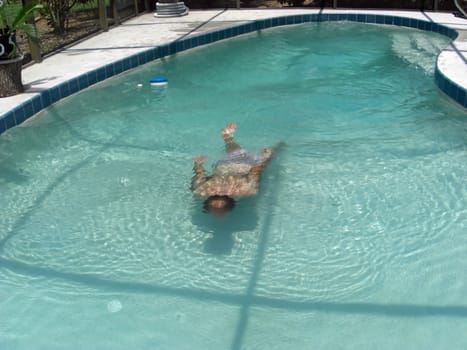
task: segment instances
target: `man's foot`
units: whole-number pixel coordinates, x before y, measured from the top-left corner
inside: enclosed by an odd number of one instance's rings
[[[234,122],[230,122],[232,123],[227,124],[227,126],[222,129],[222,137],[225,141],[233,139],[235,131],[237,127],[237,124]]]

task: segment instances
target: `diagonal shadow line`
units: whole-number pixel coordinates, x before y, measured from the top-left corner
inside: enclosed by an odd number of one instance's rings
[[[184,34],[175,40],[173,41],[176,42],[182,40],[188,36],[195,32],[201,28],[205,26],[216,18],[223,14],[223,13],[227,12],[228,9],[226,8],[217,13],[207,20],[203,22],[199,25],[192,29],[188,32]]]
[[[100,154],[106,147],[102,147],[102,149],[91,155],[82,160],[74,166],[63,173],[48,185],[45,189],[36,199],[29,207],[24,214],[19,217],[14,223],[10,230],[0,241],[0,253],[4,250],[6,243],[20,232],[20,228],[24,225],[35,212],[41,208],[41,205],[55,188],[57,186],[61,183],[71,174],[77,171],[84,166],[90,162]]]
[[[464,52],[463,50],[459,50],[457,46],[454,43],[455,40],[453,40],[449,45],[452,49],[461,59],[464,63],[467,63],[467,59],[462,52]],[[421,11],[421,12],[425,18],[429,21],[433,23],[435,23],[435,22],[428,14],[423,11]]]
[[[458,25],[458,23],[444,20],[442,21],[437,21],[433,19],[430,16],[425,10],[420,10],[419,12],[430,22],[434,23],[438,23],[438,24],[446,26],[451,25]]]
[[[128,27],[149,26],[156,26],[177,25],[182,22],[178,22],[174,21],[175,22],[159,22],[155,23],[155,22],[133,23],[123,23],[119,26],[121,27]],[[221,11],[221,12],[216,14],[212,17],[206,21],[183,21],[182,23],[185,24],[196,24],[201,22],[204,24],[203,25],[207,23],[221,14],[229,10],[230,9],[226,8],[222,10]],[[226,19],[221,21],[224,23],[233,23],[244,22],[248,20],[230,19]],[[201,24],[200,27],[202,26]]]
[[[218,302],[234,306],[245,305],[298,312],[317,312],[343,314],[372,315],[390,317],[406,317],[410,318],[421,317],[444,317],[467,318],[467,305],[386,304],[358,302],[331,302],[287,300],[254,295],[252,296],[193,289],[178,288],[167,286],[153,285],[148,283],[111,280],[94,275],[59,271],[50,269],[0,257],[0,268],[7,269],[13,272],[30,276],[49,279],[60,279],[71,283],[94,288],[113,293],[131,292],[140,294],[161,295],[172,297],[178,297],[205,302]]]
[[[55,188],[57,186],[65,180],[69,175],[74,173],[88,164],[94,159],[96,158],[106,150],[110,148],[110,143],[108,144],[103,144],[100,148],[96,149],[94,153],[86,157],[77,163],[72,167],[58,176],[56,179],[47,185],[45,189],[28,208],[24,214],[19,217],[13,224],[10,230],[0,241],[0,253],[4,250],[6,243],[20,232],[20,228],[25,224],[34,213],[41,208],[41,205]],[[123,134],[123,130],[121,130],[114,139],[119,139]]]
[[[96,140],[86,136],[80,132],[71,124],[69,120],[64,117],[53,107],[49,107],[48,111],[52,118],[56,120],[61,122],[68,130],[71,136],[81,141],[86,142],[93,145],[102,146],[104,151],[111,148],[132,149],[142,151],[154,152],[159,150],[152,147],[128,144],[129,143],[120,143],[113,141],[109,142]],[[163,149],[172,151],[176,148],[164,146]]]
[[[132,46],[115,46],[101,47],[81,48],[68,48],[64,50],[63,49],[63,53],[74,53],[78,52],[95,51],[107,50],[136,49],[149,49],[154,48],[154,45],[136,45]]]
[[[430,22],[434,22],[432,23],[436,22],[427,14],[425,10],[421,10],[420,13]]]
[[[268,241],[272,220],[273,209],[277,201],[277,186],[275,186],[275,190],[270,193],[268,202],[270,210],[267,211],[261,233],[261,237],[258,243],[258,248],[256,257],[252,272],[240,312],[240,316],[238,321],[231,348],[233,350],[241,349],[249,318],[249,314],[250,308],[253,304],[255,290],[264,259]],[[277,183],[278,179],[277,172],[272,181],[272,183]]]
[[[136,45],[134,46],[116,46],[106,47],[84,48],[68,48],[63,51],[72,53],[90,51],[109,50],[132,49],[149,49],[159,45]],[[198,25],[191,29],[191,30],[172,41],[172,42],[176,42],[182,40],[188,36],[192,34],[208,24],[221,15],[228,10],[227,9],[223,9],[208,19],[202,22]],[[245,22],[243,21],[225,21],[230,23],[241,22]],[[196,22],[185,22],[188,23],[198,23]],[[131,25],[126,26],[132,26]]]
[[[70,54],[89,51],[112,50],[145,49],[149,49],[153,48],[159,45],[134,45],[130,46],[113,46],[103,47],[81,48],[75,48],[71,47],[63,49],[63,53],[70,53]],[[223,9],[205,21],[193,28],[191,30],[171,42],[176,42],[182,40],[208,24],[228,10],[229,9]],[[130,26],[151,25],[155,25],[153,23],[133,24],[120,25],[123,26]],[[239,22],[246,22],[242,21],[229,20],[224,22],[234,23]],[[187,23],[199,23],[197,22],[184,22]]]
[[[449,46],[453,49],[451,50],[456,53],[465,64],[467,64],[467,59],[463,53],[463,52],[467,52],[464,50],[459,50],[457,46],[456,46],[453,41]]]

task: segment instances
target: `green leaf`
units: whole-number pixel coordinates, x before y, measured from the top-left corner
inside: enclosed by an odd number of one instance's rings
[[[26,34],[32,38],[37,38],[37,36],[33,25],[27,23],[30,18],[34,15],[34,11],[44,7],[40,4],[31,3],[26,6],[22,6],[19,11],[16,15],[12,23],[11,27],[9,31],[13,32],[19,29],[23,30]]]

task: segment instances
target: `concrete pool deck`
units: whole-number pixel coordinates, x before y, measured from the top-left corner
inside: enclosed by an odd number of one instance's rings
[[[340,14],[355,16],[355,21],[370,23],[392,24],[418,28],[410,22],[415,19],[419,26],[422,20],[427,30],[433,30],[435,24],[454,29],[459,35],[438,57],[435,79],[440,88],[463,107],[467,107],[467,20],[457,17],[450,13],[407,11],[402,11],[319,9],[226,9],[190,11],[187,16],[166,18],[156,17],[151,13],[144,14],[129,20],[120,25],[67,48],[43,60],[43,62],[24,67],[22,75],[26,91],[18,95],[0,99],[0,133],[24,121],[52,103],[105,79],[158,58],[144,56],[147,51],[166,44],[167,51],[162,56],[207,43],[264,28],[256,21],[292,16],[323,16],[323,20],[340,20]],[[216,33],[220,30],[256,22],[256,27],[217,37],[210,38],[206,42],[196,38],[205,33]],[[168,44],[176,43],[184,46],[183,39],[192,38],[197,41],[173,52]],[[300,23],[295,20],[270,25]],[[96,72],[90,77],[89,72]]]

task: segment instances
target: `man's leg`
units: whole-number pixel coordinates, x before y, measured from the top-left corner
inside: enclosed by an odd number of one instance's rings
[[[227,154],[235,151],[241,149],[240,145],[237,144],[234,140],[234,134],[237,127],[236,123],[232,122],[232,123],[227,124],[227,126],[222,129],[222,137],[225,143],[226,150]]]

